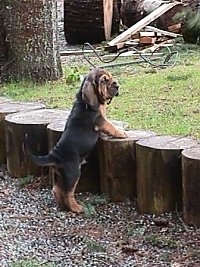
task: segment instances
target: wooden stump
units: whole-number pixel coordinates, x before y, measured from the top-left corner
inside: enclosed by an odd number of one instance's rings
[[[137,171],[137,198],[138,208],[141,213],[159,214],[172,211],[176,209],[182,209],[182,191],[181,158],[181,153],[183,149],[197,145],[197,140],[185,137],[158,136],[148,138],[139,140],[136,145]]]
[[[40,103],[36,103],[32,102],[33,103],[21,102],[12,102],[5,98],[0,98],[0,164],[5,164],[6,162],[6,156],[5,137],[5,126],[4,128],[5,120],[5,116],[9,114],[14,113],[21,111],[35,110],[45,108],[45,105]]]
[[[197,146],[197,147],[189,149],[183,150],[182,155],[182,176],[183,182],[182,180],[183,190],[183,217],[185,222],[190,225],[195,225],[196,227],[200,227],[200,146]]]
[[[100,187],[100,181],[99,168],[98,155],[96,149],[91,153],[91,154],[87,162],[81,166],[81,177],[77,186],[76,192],[84,192],[99,193]],[[59,120],[51,123],[47,126],[48,132],[49,149],[53,148],[60,138],[64,129],[66,121],[67,120]],[[51,184],[53,184],[54,178],[55,180],[56,174],[51,167],[49,174],[49,179]]]
[[[6,144],[7,160],[7,167],[9,174],[13,177],[25,177],[29,175],[39,176],[39,175],[43,174],[43,168],[36,165],[29,161],[24,153],[23,148],[24,137],[27,132],[30,145],[30,149],[34,154],[39,155],[45,154],[48,152],[48,148],[47,131],[46,126],[52,121],[63,117],[67,118],[69,111],[65,110],[53,109],[40,109],[42,110],[37,110],[25,112],[21,112],[13,114],[6,116],[5,121]]]
[[[0,104],[3,103],[5,103],[11,101],[11,100],[5,97],[0,97]]]
[[[101,185],[101,191],[108,196],[110,200],[114,202],[123,201],[128,198],[132,198],[136,197],[136,169],[135,146],[136,142],[140,139],[148,136],[155,135],[155,133],[148,131],[142,131],[127,131],[129,137],[125,139],[119,139],[107,137],[102,137],[99,144],[100,171]]]

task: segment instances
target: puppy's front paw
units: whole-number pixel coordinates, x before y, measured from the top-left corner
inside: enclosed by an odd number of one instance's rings
[[[116,130],[114,136],[112,137],[118,138],[122,138],[120,139],[127,138],[128,137],[127,133],[124,131]]]

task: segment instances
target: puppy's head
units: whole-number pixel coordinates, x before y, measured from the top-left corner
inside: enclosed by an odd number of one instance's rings
[[[98,109],[98,108],[100,104],[104,104],[110,101],[113,97],[118,95],[119,93],[119,86],[117,82],[108,71],[105,70],[100,68],[96,68],[91,71],[88,74],[85,78],[83,82],[81,87],[82,93],[82,99],[94,109]]]

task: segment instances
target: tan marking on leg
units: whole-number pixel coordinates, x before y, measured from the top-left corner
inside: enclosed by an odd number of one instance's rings
[[[111,122],[104,118],[103,122],[102,123],[99,127],[99,131],[101,131],[106,134],[109,135],[110,135],[116,138],[126,138],[127,136],[127,134],[125,132],[118,129],[114,126]]]
[[[78,181],[77,181],[71,190],[69,191],[65,194],[64,199],[65,203],[69,209],[70,210],[73,212],[78,213],[83,212],[83,207],[76,202],[75,197],[74,195],[75,191]]]
[[[67,207],[66,206],[63,195],[61,188],[58,184],[56,184],[52,187],[54,188],[52,189],[55,200],[58,206],[61,210],[66,210]]]
[[[106,117],[106,104],[100,104],[99,109],[99,110],[103,117]]]

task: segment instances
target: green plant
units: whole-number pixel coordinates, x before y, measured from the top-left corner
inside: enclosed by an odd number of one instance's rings
[[[10,267],[39,267],[43,266],[44,267],[54,267],[55,265],[51,263],[41,262],[40,262],[36,260],[30,259],[26,259],[28,260],[20,260],[15,262],[10,265]]]
[[[102,245],[97,242],[96,241],[87,239],[85,243],[86,243],[87,249],[94,252],[106,252],[106,248]]]
[[[176,242],[173,238],[166,236],[164,236],[156,234],[148,234],[150,235],[146,235],[145,238],[146,241],[151,243],[154,246],[161,248],[166,247],[171,248],[175,248],[177,247],[177,243]]]
[[[65,79],[67,84],[73,84],[78,81],[80,80],[81,76],[78,68],[76,67],[72,67],[69,72],[65,71]]]
[[[26,177],[18,178],[16,182],[17,185],[21,187],[22,187],[32,182],[32,181],[34,177],[33,175],[29,175]]]

